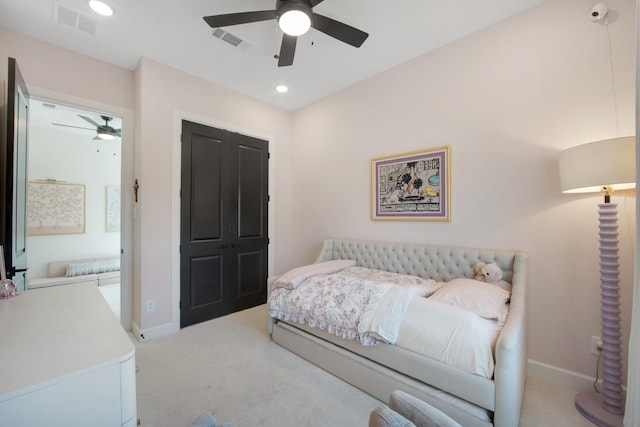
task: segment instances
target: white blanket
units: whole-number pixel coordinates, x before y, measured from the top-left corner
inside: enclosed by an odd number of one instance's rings
[[[396,344],[401,347],[488,378],[493,377],[494,363],[493,354],[497,338],[502,325],[501,323],[483,318],[470,311],[428,298],[414,298],[409,302],[403,322],[400,328]]]
[[[358,328],[359,333],[369,335],[389,343],[395,344],[397,340],[400,327],[405,317],[405,313],[410,300],[414,297],[418,296],[423,298],[431,293],[428,289],[423,286],[417,285],[409,286],[389,286],[380,297],[379,302],[368,304],[364,311],[359,323]]]

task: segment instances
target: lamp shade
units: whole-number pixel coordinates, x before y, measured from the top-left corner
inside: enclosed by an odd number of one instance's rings
[[[560,153],[559,160],[561,191],[567,193],[600,192],[603,186],[611,186],[615,189],[619,190],[635,188],[636,175],[635,170],[635,137],[631,136],[594,142],[570,148]]]

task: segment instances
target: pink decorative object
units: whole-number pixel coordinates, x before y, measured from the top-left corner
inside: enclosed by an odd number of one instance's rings
[[[15,296],[15,285],[11,280],[5,279],[4,280],[0,280],[0,299],[7,299],[12,297]]]

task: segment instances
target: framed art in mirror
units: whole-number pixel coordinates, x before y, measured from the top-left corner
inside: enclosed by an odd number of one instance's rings
[[[121,193],[119,185],[106,185],[106,210],[105,214],[106,220],[105,228],[106,232],[120,232],[120,221]]]
[[[49,181],[34,181],[28,183],[27,192],[27,235],[77,234],[85,232],[85,185],[64,183],[54,180]]]

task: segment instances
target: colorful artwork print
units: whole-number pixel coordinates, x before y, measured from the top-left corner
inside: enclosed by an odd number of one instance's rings
[[[440,148],[379,158],[372,160],[372,220],[421,220],[450,221],[449,204],[449,146]]]

